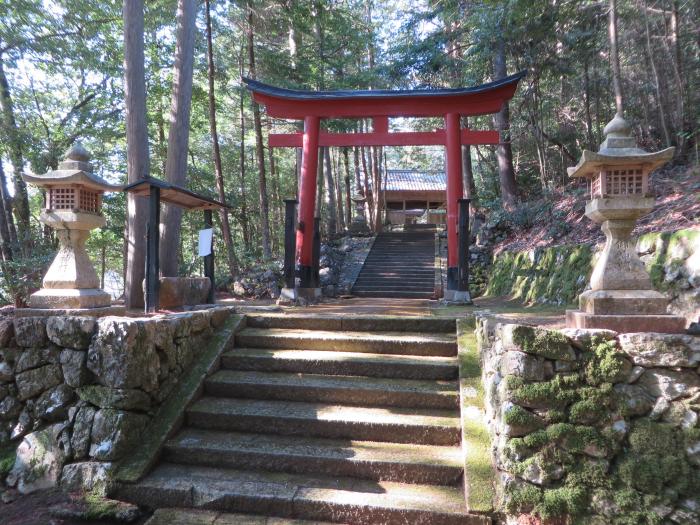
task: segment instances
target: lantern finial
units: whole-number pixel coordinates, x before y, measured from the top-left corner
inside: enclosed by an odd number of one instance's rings
[[[81,143],[76,141],[69,149],[65,154],[66,160],[70,160],[86,162],[90,161],[90,156],[89,152],[85,149]]]

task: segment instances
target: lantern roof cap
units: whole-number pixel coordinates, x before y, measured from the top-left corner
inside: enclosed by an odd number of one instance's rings
[[[580,160],[576,166],[567,168],[569,177],[578,177],[591,178],[607,166],[614,166],[619,167],[633,165],[643,165],[649,172],[665,164],[673,158],[675,148],[671,147],[657,152],[647,152],[638,147],[632,133],[632,128],[619,112],[614,117],[604,128],[605,140],[601,143],[598,152],[584,150]]]
[[[65,159],[59,163],[58,169],[49,171],[42,175],[22,173],[22,177],[25,182],[41,187],[46,187],[74,185],[88,188],[92,190],[105,192],[110,191],[120,191],[124,186],[110,183],[93,173],[93,165],[89,162],[91,154],[77,141],[65,154]]]

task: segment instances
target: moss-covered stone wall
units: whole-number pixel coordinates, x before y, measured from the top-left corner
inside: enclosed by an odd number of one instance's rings
[[[651,333],[623,334],[600,330],[552,330],[512,324],[502,324],[490,318],[477,319],[477,337],[481,359],[487,417],[497,478],[498,508],[514,523],[575,523],[601,525],[633,525],[687,524],[700,522],[700,430],[698,423],[700,403],[700,337]]]
[[[504,251],[494,257],[485,292],[486,296],[512,296],[527,303],[575,304],[578,296],[587,287],[595,258],[601,247],[584,244],[574,246],[568,245],[517,252]],[[637,251],[650,274],[655,288],[668,293],[672,300],[671,305],[672,311],[696,321],[700,313],[700,228],[679,230],[674,232],[652,233],[641,236],[637,243]]]
[[[99,318],[58,315],[22,317],[20,310],[11,317],[0,317],[0,487],[4,481],[24,494],[59,483],[69,488],[90,488],[106,482],[116,464],[130,454],[160,407],[206,347],[214,332],[222,326],[232,313],[232,308],[216,308],[144,318],[110,316]]]

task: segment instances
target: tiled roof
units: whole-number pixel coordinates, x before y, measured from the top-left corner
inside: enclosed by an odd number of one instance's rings
[[[446,178],[444,172],[430,171],[398,170],[387,170],[386,184],[385,189],[388,191],[442,191],[446,190]]]

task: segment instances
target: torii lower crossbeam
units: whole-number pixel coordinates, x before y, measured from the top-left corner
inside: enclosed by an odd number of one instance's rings
[[[319,146],[323,147],[388,146],[444,146],[447,140],[445,130],[441,129],[430,132],[385,132],[353,133],[328,133],[320,132],[319,137]],[[499,132],[490,130],[482,131],[462,129],[460,135],[461,145],[495,145],[499,143]],[[303,133],[292,133],[290,134],[269,134],[269,147],[303,147]]]

